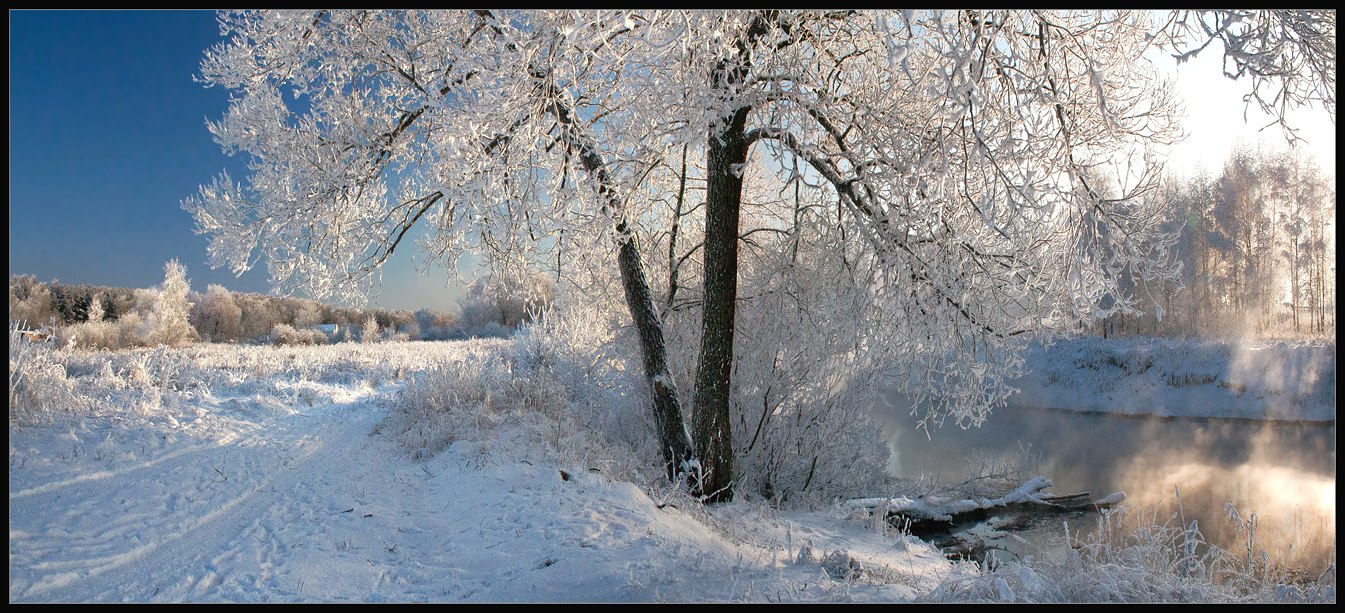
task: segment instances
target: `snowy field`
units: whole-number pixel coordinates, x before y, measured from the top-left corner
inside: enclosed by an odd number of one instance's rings
[[[594,438],[593,427],[632,399],[567,392],[548,382],[510,339],[287,348],[210,346],[169,349],[19,355],[27,366],[16,426],[15,345],[11,342],[10,513],[10,602],[702,602],[1192,601],[1197,602],[1334,600],[1334,572],[1325,584],[1297,587],[1205,580],[1203,558],[1174,576],[1162,547],[1083,547],[1055,561],[983,571],[974,564],[950,562],[935,548],[848,507],[779,509],[753,500],[705,507],[645,476],[639,455]],[[1334,365],[1334,345],[1294,349],[1278,345],[1239,353],[1167,343],[1140,350],[1123,342],[1058,344],[1027,382],[1047,381],[1015,398],[1041,406],[1057,406],[1062,398],[1089,399],[1073,408],[1189,414],[1227,406],[1237,417],[1334,419]],[[1137,388],[1172,402],[1132,403]],[[1314,372],[1306,388],[1287,384]],[[1293,415],[1278,408],[1289,397]]]

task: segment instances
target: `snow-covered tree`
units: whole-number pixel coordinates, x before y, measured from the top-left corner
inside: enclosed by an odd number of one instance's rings
[[[321,304],[312,300],[304,300],[296,308],[294,314],[294,326],[298,328],[309,328],[323,322],[323,316]]]
[[[257,339],[269,335],[277,323],[283,323],[284,319],[279,309],[271,298],[263,295],[242,293],[234,295],[241,312],[240,321],[241,330],[240,339]]]
[[[371,313],[362,325],[360,340],[365,343],[372,343],[379,342],[380,338],[380,328],[376,317]]]
[[[887,364],[926,422],[977,423],[1009,393],[1025,342],[1137,304],[1146,282],[1173,276],[1168,250],[1173,240],[1147,195],[1158,184],[1158,147],[1176,138],[1173,100],[1143,53],[1164,40],[1179,52],[1197,53],[1214,38],[1259,86],[1286,82],[1282,100],[1334,102],[1334,13],[1327,11],[1178,13],[1165,23],[1149,13],[1122,11],[477,11],[232,11],[219,17],[226,40],[206,53],[203,80],[232,90],[229,111],[209,128],[226,151],[248,153],[251,175],[244,186],[225,173],[183,203],[210,243],[212,263],[241,273],[265,258],[273,282],[317,296],[358,293],[376,284],[378,270],[417,224],[430,228],[422,246],[451,270],[466,252],[484,252],[493,267],[517,270],[530,261],[552,261],[561,279],[617,278],[638,339],[660,447],[670,478],[685,476],[710,500],[732,496],[735,425],[731,409],[740,276],[749,271],[763,289],[798,271],[840,265],[848,282],[843,334],[862,363]],[[687,428],[664,329],[682,261],[700,263],[699,328],[681,338],[696,338],[692,429]],[[830,243],[744,271],[746,232],[797,237],[811,223],[836,231]],[[797,199],[767,198],[744,182],[752,171],[817,192],[826,206],[804,211]],[[651,286],[641,245],[659,237],[670,245],[668,287]],[[663,206],[678,179],[682,183],[671,218]],[[834,346],[819,342],[807,358],[827,359]],[[1115,188],[1108,193],[1093,183],[1104,175]],[[678,227],[701,240],[676,242]],[[703,201],[686,199],[688,178]],[[1303,47],[1307,56],[1282,53],[1284,47]]]
[[[427,308],[422,308],[413,314],[420,333],[420,338],[427,340],[444,340],[450,338],[453,327],[459,323],[459,319],[450,313],[443,313]]]
[[[34,328],[47,323],[55,314],[52,294],[47,284],[38,282],[34,275],[11,275],[9,286],[9,321]]]
[[[492,325],[498,329],[516,329],[550,304],[554,297],[554,283],[546,276],[539,274],[512,275],[506,276],[489,274],[478,278],[469,284],[464,294],[458,301],[462,314],[462,326],[471,329],[482,329]]]
[[[1183,261],[1185,295],[1177,294],[1167,302],[1179,302],[1181,325],[1168,331],[1210,335],[1297,332],[1307,328],[1320,332],[1311,280],[1317,278],[1317,263],[1334,245],[1315,238],[1328,236],[1320,224],[1334,216],[1334,195],[1329,182],[1312,161],[1295,152],[1269,153],[1240,147],[1232,152],[1217,176],[1200,175],[1184,180],[1173,180],[1159,197],[1185,221],[1177,249]]]
[[[189,320],[192,305],[188,298],[190,283],[186,276],[186,268],[175,258],[165,264],[165,279],[157,290],[149,290],[138,335],[146,345],[174,345],[195,341],[199,336]]]
[[[191,311],[191,321],[197,332],[215,342],[234,341],[239,340],[242,330],[242,311],[231,293],[224,287],[217,284],[210,284],[198,304],[194,305]]]
[[[93,294],[87,312],[87,321],[92,322],[99,322],[103,321],[105,314],[105,310],[103,302],[103,296],[101,292]]]

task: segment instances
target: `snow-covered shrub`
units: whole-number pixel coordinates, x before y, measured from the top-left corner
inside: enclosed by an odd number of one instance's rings
[[[74,347],[84,349],[117,349],[123,346],[123,331],[118,322],[98,321],[91,321],[65,325],[57,330],[56,343],[63,347]]]
[[[619,363],[614,363],[602,341],[612,335],[606,324],[579,318],[567,320],[550,315],[535,321],[510,342],[476,340],[456,343],[452,347],[481,347],[489,350],[475,355],[442,354],[427,371],[413,375],[399,393],[381,429],[398,441],[414,457],[430,457],[458,440],[484,441],[500,436],[510,440],[508,444],[490,443],[491,453],[534,458],[542,457],[602,471],[609,476],[634,478],[640,466],[631,447],[607,435],[612,424],[623,420],[640,426],[644,407],[630,407],[628,380]],[[646,443],[647,436],[630,437]]]
[[[57,329],[56,343],[62,347],[84,349],[101,349],[114,350],[135,347],[142,347],[148,344],[146,339],[143,335],[145,328],[141,314],[136,312],[124,313],[118,320],[106,320],[95,322],[80,322],[63,326]]]
[[[515,377],[509,356],[501,354],[485,359],[447,359],[425,372],[414,376],[399,393],[389,426],[394,435],[415,457],[428,457],[438,453],[455,440],[466,437],[474,437],[493,430],[506,420],[513,422],[568,404],[559,386],[541,377]]]
[[[136,312],[129,312],[122,315],[116,322],[119,342],[117,346],[108,348],[120,348],[144,346],[145,344],[139,333],[142,327],[142,317],[140,313]]]
[[[192,367],[183,367],[192,363],[178,350],[164,346],[151,349],[142,349],[126,354],[128,361],[122,371],[122,376],[134,397],[128,399],[131,407],[135,408],[142,415],[156,413],[162,409],[165,398],[172,398],[178,392],[200,384],[201,373]]]
[[[632,449],[648,443],[653,426],[648,421],[647,394],[636,393],[647,386],[637,366],[631,366],[622,356],[636,355],[634,348],[620,347],[617,333],[618,325],[599,309],[580,301],[571,301],[548,309],[523,326],[515,337],[515,355],[519,368],[529,372],[549,374],[566,389],[571,399],[570,413],[582,426],[596,435]]]
[[[272,343],[276,345],[321,345],[327,342],[327,335],[318,329],[298,329],[286,324],[277,324],[273,327],[271,335]]]
[[[16,425],[28,425],[51,422],[59,412],[79,410],[83,405],[83,400],[76,393],[73,383],[67,376],[65,367],[57,357],[59,350],[43,343],[32,343],[23,338],[17,325],[11,324],[9,332],[10,352],[9,365],[9,423]]]
[[[732,407],[735,490],[740,495],[754,495],[781,501],[824,501],[836,496],[864,497],[881,488],[889,451],[873,413],[877,387],[887,364],[881,348],[858,344],[859,331],[877,316],[861,288],[858,292],[841,257],[829,257],[814,245],[800,244],[794,258],[787,244],[740,272],[744,293],[754,296],[738,306],[738,328],[754,332],[735,336]],[[818,227],[818,237],[827,231]]]

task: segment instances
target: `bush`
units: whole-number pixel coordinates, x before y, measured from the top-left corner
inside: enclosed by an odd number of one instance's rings
[[[32,343],[23,338],[16,325],[11,324],[10,330],[9,413],[11,425],[29,425],[52,422],[59,411],[72,411],[78,409],[82,402],[66,372],[65,366],[57,360],[55,355],[58,350],[47,344]]]
[[[320,345],[327,343],[327,336],[322,331],[314,329],[298,329],[286,324],[277,324],[272,328],[271,342],[276,345]]]
[[[145,341],[140,335],[141,319],[138,313],[128,313],[115,321],[83,322],[63,326],[57,330],[56,342],[58,346],[65,348],[118,350],[133,347],[145,346]]]
[[[57,332],[56,342],[63,347],[75,347],[83,349],[118,349],[123,347],[123,336],[121,328],[116,322],[94,321],[64,325]]]
[[[571,394],[551,373],[543,369],[523,369],[511,356],[502,354],[488,359],[447,360],[433,368],[412,378],[398,396],[395,436],[415,457],[428,457],[438,453],[454,441],[463,438],[476,438],[505,424],[518,425],[564,419],[565,409],[569,406]]]
[[[500,435],[512,439],[510,444],[488,446],[492,454],[522,455],[528,458],[547,457],[596,469],[611,477],[635,479],[643,463],[637,459],[658,457],[643,420],[647,415],[630,395],[634,382],[620,363],[608,356],[604,340],[612,338],[606,326],[582,318],[562,319],[548,316],[529,325],[511,343],[468,345],[491,348],[486,355],[452,354],[425,372],[414,375],[400,392],[384,423],[379,426],[416,458],[431,458],[458,440],[483,441]],[[622,429],[637,431],[627,437],[634,446],[610,436]],[[651,449],[635,449],[639,445],[649,445]]]

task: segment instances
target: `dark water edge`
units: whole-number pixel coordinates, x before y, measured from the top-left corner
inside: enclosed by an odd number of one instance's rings
[[[1078,409],[1026,406],[1019,405],[1012,408],[1001,409],[1001,411],[1012,411],[1016,410],[1053,412],[1074,415],[1085,415],[1118,419],[1127,419],[1161,421],[1201,423],[1237,423],[1249,425],[1328,427],[1334,427],[1335,420],[1268,418],[1229,416],[1192,416],[1137,413],[1123,413],[1085,409]]]

